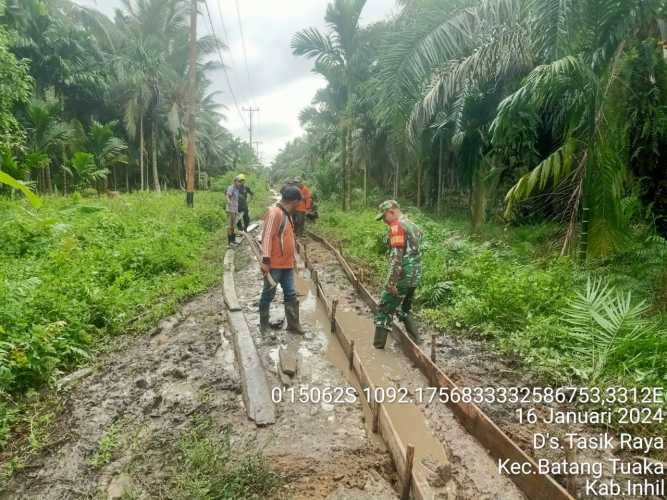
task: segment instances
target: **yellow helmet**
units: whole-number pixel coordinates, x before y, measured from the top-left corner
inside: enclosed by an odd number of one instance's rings
[[[246,179],[245,175],[243,174],[239,174],[237,177],[238,180],[241,181],[245,181]]]

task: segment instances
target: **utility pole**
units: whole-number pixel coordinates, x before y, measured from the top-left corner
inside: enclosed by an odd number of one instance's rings
[[[256,156],[259,161],[260,158],[260,150],[259,146],[264,143],[261,141],[254,141],[253,144],[255,146]]]
[[[187,145],[186,168],[186,203],[191,209],[194,205],[195,173],[195,156],[196,140],[195,117],[195,109],[197,97],[197,76],[196,72],[197,56],[197,16],[198,12],[197,7],[198,0],[192,0],[191,10],[190,25],[189,70],[189,101],[187,109],[188,139]]]
[[[253,143],[253,113],[259,111],[259,108],[253,108],[252,106],[248,108],[243,108],[243,110],[248,112],[249,114],[249,143],[252,149]]]

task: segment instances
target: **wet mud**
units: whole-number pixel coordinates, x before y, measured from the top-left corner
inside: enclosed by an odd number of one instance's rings
[[[295,467],[298,478],[285,487],[292,498],[333,498],[337,499],[398,498],[395,489],[396,474],[389,455],[381,440],[370,431],[368,416],[358,396],[348,398],[349,403],[339,396],[344,391],[353,391],[358,394],[359,387],[347,372],[347,362],[341,347],[328,332],[330,323],[323,306],[319,303],[307,272],[301,266],[297,283],[301,314],[301,321],[307,333],[302,336],[285,331],[282,292],[279,288],[271,307],[271,323],[282,325],[269,336],[263,337],[259,331],[258,303],[262,284],[261,273],[249,250],[240,247],[236,257],[236,285],[238,298],[268,376],[269,387],[274,391],[280,391],[280,400],[277,404],[277,423],[257,431],[265,436],[267,443],[264,453],[272,462],[288,469]],[[287,351],[297,359],[297,373],[292,377],[285,375],[280,368],[280,349]]]

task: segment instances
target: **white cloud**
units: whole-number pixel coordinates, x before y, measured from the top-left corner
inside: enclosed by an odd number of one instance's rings
[[[221,37],[226,33],[229,49],[223,53],[232,87],[237,98],[239,107],[260,106],[259,125],[255,139],[263,142],[261,149],[263,161],[268,165],[285,143],[303,133],[298,121],[298,113],[310,103],[317,89],[324,85],[324,80],[311,73],[312,61],[292,56],[290,42],[294,33],[306,27],[326,28],[324,20],[328,0],[238,0],[246,48],[248,69],[246,69],[236,8],[236,0],[207,0],[216,33]],[[234,133],[247,140],[248,134],[234,105],[223,72],[219,71],[212,75],[212,90],[223,91],[220,101],[228,107],[225,125]],[[362,24],[368,24],[385,18],[395,11],[395,0],[368,0],[362,16]],[[109,16],[122,5],[120,0],[74,0],[79,4],[97,8]],[[199,34],[210,34],[210,25],[204,8],[204,17],[200,17]],[[262,123],[266,126],[266,137],[262,137]],[[246,112],[244,119],[248,120]]]

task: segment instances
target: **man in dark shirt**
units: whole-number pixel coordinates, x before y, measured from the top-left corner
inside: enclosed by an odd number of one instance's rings
[[[250,220],[249,216],[248,199],[249,194],[254,196],[254,192],[246,185],[246,179],[244,174],[240,174],[238,178],[240,182],[238,189],[239,194],[238,199],[238,212],[239,216],[238,225],[239,230],[246,232]]]

